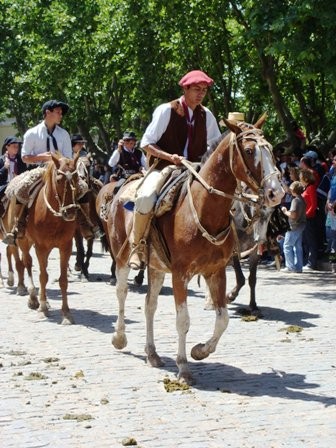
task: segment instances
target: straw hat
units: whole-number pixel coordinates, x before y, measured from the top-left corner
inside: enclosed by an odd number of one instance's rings
[[[236,112],[229,112],[228,119],[228,120],[237,121],[244,121],[245,119],[244,113]]]

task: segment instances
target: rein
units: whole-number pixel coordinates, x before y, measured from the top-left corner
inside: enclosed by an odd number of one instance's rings
[[[233,163],[233,149],[236,147],[238,154],[247,174],[250,182],[259,193],[258,195],[254,195],[243,193],[241,187],[239,195],[232,195],[212,187],[199,175],[190,162],[184,159],[181,162],[202,185],[206,189],[209,194],[215,194],[229,199],[260,206],[260,204],[263,200],[262,194],[262,190],[257,183],[251,173],[246,164],[239,147],[238,142],[243,139],[248,135],[251,140],[253,135],[256,141],[261,140],[261,144],[265,146],[271,146],[264,138],[261,130],[253,128],[242,132],[237,136],[232,132],[229,145],[230,155],[230,167],[232,174],[234,174]],[[224,243],[229,234],[231,229],[233,228],[231,214],[230,217],[230,223],[224,230],[215,236],[211,235],[202,225],[197,214],[193,201],[191,190],[191,184],[193,180],[191,174],[187,183],[187,188],[189,204],[195,222],[203,237],[207,239],[211,243],[215,245],[220,245]],[[277,170],[265,176],[263,176],[261,182],[261,187],[266,180],[274,174],[279,173],[279,171]],[[262,152],[261,155],[261,171],[263,174],[263,167]]]
[[[48,200],[46,193],[46,189],[47,185],[44,185],[43,190],[43,197],[46,205],[49,210],[55,217],[59,217],[64,218],[64,212],[71,208],[81,208],[76,202],[75,194],[76,188],[73,184],[73,175],[78,173],[76,169],[73,173],[68,172],[64,172],[58,169],[54,174],[53,179],[57,173],[62,174],[66,179],[66,187],[64,188],[62,202],[57,192],[56,186],[53,181],[56,201],[57,200],[59,208],[59,211],[56,211],[51,205]],[[68,204],[69,205],[64,205],[67,191],[68,184],[71,190],[72,203]]]

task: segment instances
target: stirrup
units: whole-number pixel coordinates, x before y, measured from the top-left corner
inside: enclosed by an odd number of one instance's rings
[[[137,245],[133,244],[132,247],[127,264],[131,269],[136,270],[145,269],[146,265],[147,245],[145,240],[141,240]]]

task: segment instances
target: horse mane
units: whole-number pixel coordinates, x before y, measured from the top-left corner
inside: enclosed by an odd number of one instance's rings
[[[47,163],[45,166],[45,171],[43,174],[43,180],[45,183],[51,180],[52,174],[53,171],[55,167],[55,164],[52,159],[51,161],[47,162]],[[59,160],[63,157],[61,153],[57,151],[57,152],[52,155]]]
[[[201,162],[201,167],[205,163],[218,146],[230,133],[231,132],[230,130],[226,130],[225,132],[221,134],[221,136],[214,140],[209,147],[202,157]]]

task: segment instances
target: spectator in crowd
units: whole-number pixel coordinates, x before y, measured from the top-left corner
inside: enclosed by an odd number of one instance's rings
[[[283,248],[285,259],[285,263],[286,267],[282,270],[285,272],[290,272],[301,273],[303,266],[303,258],[302,237],[306,221],[306,204],[301,195],[302,195],[304,189],[302,185],[299,181],[295,181],[290,186],[290,190],[293,198],[289,210],[285,207],[280,208],[282,211],[288,218],[290,229],[286,232],[284,240]]]
[[[328,193],[326,206],[327,214],[327,221],[326,226],[329,226],[329,230],[328,234],[329,238],[329,246],[330,252],[329,257],[332,267],[334,273],[336,269],[336,150],[332,160],[331,176],[330,179],[330,188]]]
[[[317,198],[314,173],[308,169],[302,169],[300,173],[300,181],[304,188],[302,196],[306,204],[306,223],[303,235],[303,259],[304,263],[303,270],[317,270],[318,244],[318,231],[316,218],[317,206]]]

